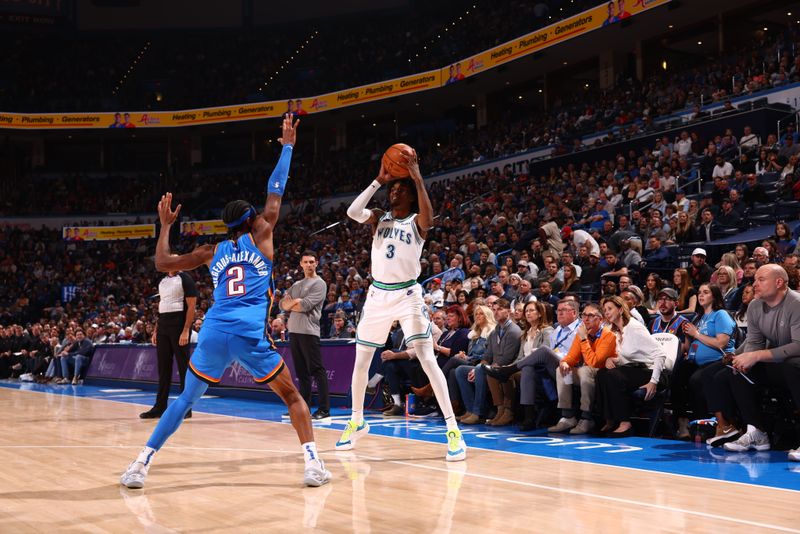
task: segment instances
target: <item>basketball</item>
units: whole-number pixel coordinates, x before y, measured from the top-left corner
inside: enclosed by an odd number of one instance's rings
[[[410,156],[413,154],[413,149],[408,145],[402,143],[398,143],[389,147],[385,152],[382,158],[382,163],[386,171],[393,176],[398,177],[408,177],[409,173],[403,155]]]

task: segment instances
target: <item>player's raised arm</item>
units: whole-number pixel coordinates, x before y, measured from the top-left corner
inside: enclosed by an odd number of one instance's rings
[[[172,194],[168,192],[161,199],[158,205],[158,210],[161,226],[156,247],[155,262],[156,269],[162,272],[169,272],[181,270],[191,270],[209,262],[213,257],[213,247],[209,245],[201,245],[188,254],[178,255],[171,254],[169,243],[169,234],[181,208],[180,203],[175,210],[171,210]]]
[[[280,212],[282,197],[284,193],[288,177],[291,161],[294,146],[296,142],[297,128],[299,124],[299,119],[292,122],[292,114],[286,114],[283,120],[282,127],[282,135],[279,141],[283,146],[279,160],[268,181],[267,186],[267,197],[264,209],[261,217],[273,228],[277,222]]]
[[[394,179],[385,169],[382,163],[378,175],[368,187],[357,197],[356,197],[347,211],[347,215],[352,219],[360,223],[369,223],[375,226],[383,214],[382,210],[376,209],[370,210],[366,208],[369,202],[382,185]]]
[[[427,232],[433,227],[433,210],[431,202],[424,184],[424,181],[420,171],[417,153],[414,150],[411,156],[405,156],[410,176],[415,185],[416,189],[419,207],[419,213],[416,222],[422,238],[426,238]]]

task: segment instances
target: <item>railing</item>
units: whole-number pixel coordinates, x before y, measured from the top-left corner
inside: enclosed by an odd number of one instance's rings
[[[501,257],[509,254],[513,252],[513,248],[509,248],[509,249],[503,251],[495,255],[495,264],[498,268],[500,266],[500,262],[499,261]]]

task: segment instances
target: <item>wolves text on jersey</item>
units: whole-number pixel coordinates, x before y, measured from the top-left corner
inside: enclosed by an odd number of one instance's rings
[[[396,239],[407,244],[412,244],[413,234],[402,229],[394,227],[386,227],[377,229],[375,238],[378,240],[389,238]]]

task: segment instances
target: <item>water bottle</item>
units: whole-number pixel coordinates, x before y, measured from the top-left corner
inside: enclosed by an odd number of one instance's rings
[[[411,393],[407,394],[406,401],[406,415],[410,415],[414,414],[416,405],[416,398],[415,394]]]

